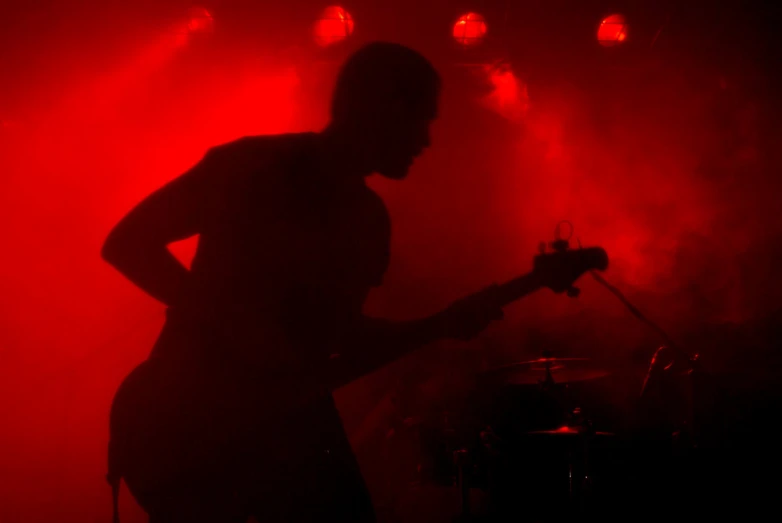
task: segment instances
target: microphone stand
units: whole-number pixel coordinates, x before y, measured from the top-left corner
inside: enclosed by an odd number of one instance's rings
[[[595,271],[590,271],[592,277],[617,297],[628,309],[638,319],[658,333],[666,344],[657,349],[655,356],[663,349],[669,349],[672,353],[672,361],[662,370],[667,370],[676,365],[685,365],[684,371],[687,375],[687,406],[683,424],[687,430],[691,447],[696,448],[699,440],[696,427],[694,398],[695,394],[695,379],[701,375],[698,353],[692,354],[680,347],[656,324],[649,319],[627,300],[623,294]],[[642,387],[641,396],[645,393],[652,367]],[[654,358],[652,364],[654,367]]]

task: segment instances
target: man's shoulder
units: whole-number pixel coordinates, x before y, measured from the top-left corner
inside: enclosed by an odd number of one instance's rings
[[[227,187],[232,187],[240,191],[248,190],[250,186],[265,186],[275,180],[281,180],[280,175],[289,158],[295,157],[298,151],[305,147],[313,133],[291,133],[274,135],[247,136],[210,148],[204,158],[204,162],[210,166],[209,172],[217,173],[222,184]]]
[[[284,134],[247,136],[212,147],[207,154],[213,157],[228,158],[256,159],[261,162],[283,154],[304,144],[311,139],[314,133],[288,133]]]

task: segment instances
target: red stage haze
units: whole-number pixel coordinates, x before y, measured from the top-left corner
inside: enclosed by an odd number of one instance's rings
[[[213,10],[217,30],[203,38],[177,39],[178,29],[192,22],[185,7],[150,1],[128,17],[128,3],[80,2],[76,5],[52,2],[48,10],[19,12],[0,37],[4,74],[0,104],[0,336],[0,523],[110,522],[110,492],[105,482],[108,406],[121,379],[148,355],[164,319],[162,306],[139,291],[99,258],[101,245],[111,227],[142,198],[198,161],[209,147],[247,135],[322,129],[337,68],[355,42],[321,49],[311,41],[311,25],[321,4],[273,18],[289,41],[274,41],[263,32],[269,3],[236,2],[235,26],[251,25],[253,30],[233,38],[224,14],[230,1]],[[367,313],[407,319],[434,312],[466,293],[529,271],[539,242],[552,240],[556,223],[569,219],[584,246],[604,245],[613,261],[605,276],[679,339],[707,324],[750,322],[771,310],[779,293],[780,177],[778,123],[768,124],[770,101],[752,86],[753,64],[717,73],[680,48],[654,71],[621,71],[587,64],[592,51],[616,55],[594,45],[594,17],[582,16],[583,38],[567,68],[544,36],[502,67],[487,67],[466,81],[450,37],[480,39],[487,33],[486,22],[471,13],[455,24],[453,32],[414,33],[445,79],[440,117],[433,127],[432,147],[416,161],[408,179],[401,183],[374,178],[369,182],[385,200],[393,220],[392,263],[382,287],[371,295]],[[507,317],[472,344],[436,346],[338,392],[345,424],[353,435],[388,385],[412,370],[445,383],[484,364],[530,359],[529,332],[545,333],[545,343],[565,355],[594,357],[628,367],[636,348],[650,356],[660,340],[634,320],[611,294],[587,278],[576,301],[543,290],[507,310]],[[414,30],[401,22],[426,3],[409,1],[396,7],[355,9],[367,40],[381,33],[406,44]],[[353,33],[353,17],[334,6],[324,38],[343,38]],[[147,521],[124,490],[120,502],[123,523]],[[452,16],[440,1],[427,14],[447,28]],[[198,240],[193,238],[172,248],[187,263]],[[615,42],[626,30],[604,24]],[[368,460],[361,465],[384,474],[383,464]],[[655,47],[665,45],[665,30]]]

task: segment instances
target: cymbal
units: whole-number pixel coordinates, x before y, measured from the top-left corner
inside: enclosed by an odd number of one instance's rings
[[[545,382],[549,373],[554,383],[558,384],[597,379],[609,375],[609,371],[592,367],[589,358],[541,358],[533,360],[511,364],[489,371],[502,382],[509,385],[537,385]]]
[[[562,426],[560,428],[552,430],[535,431],[527,432],[528,435],[541,435],[564,436],[571,436],[584,435],[587,433],[587,429],[583,427]],[[604,437],[607,436],[614,436],[614,433],[596,431],[591,435]]]

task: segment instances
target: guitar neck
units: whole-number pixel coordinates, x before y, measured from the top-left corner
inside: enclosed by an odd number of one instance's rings
[[[494,292],[497,293],[501,306],[505,306],[523,297],[536,291],[543,287],[539,281],[538,277],[532,273],[528,273],[505,283],[500,285]]]
[[[401,351],[380,351],[381,355],[378,359],[377,353],[371,350],[361,353],[368,357],[361,363],[362,357],[337,358],[328,362],[329,385],[332,390],[370,372],[410,351],[424,344],[441,338],[439,320],[432,325],[432,317],[422,321],[406,335],[412,339],[426,339],[427,341],[408,343],[400,343]],[[486,289],[481,292],[490,292],[493,299],[497,299],[500,306],[505,306],[543,287],[539,282],[539,278],[534,273],[529,273],[497,286]]]

